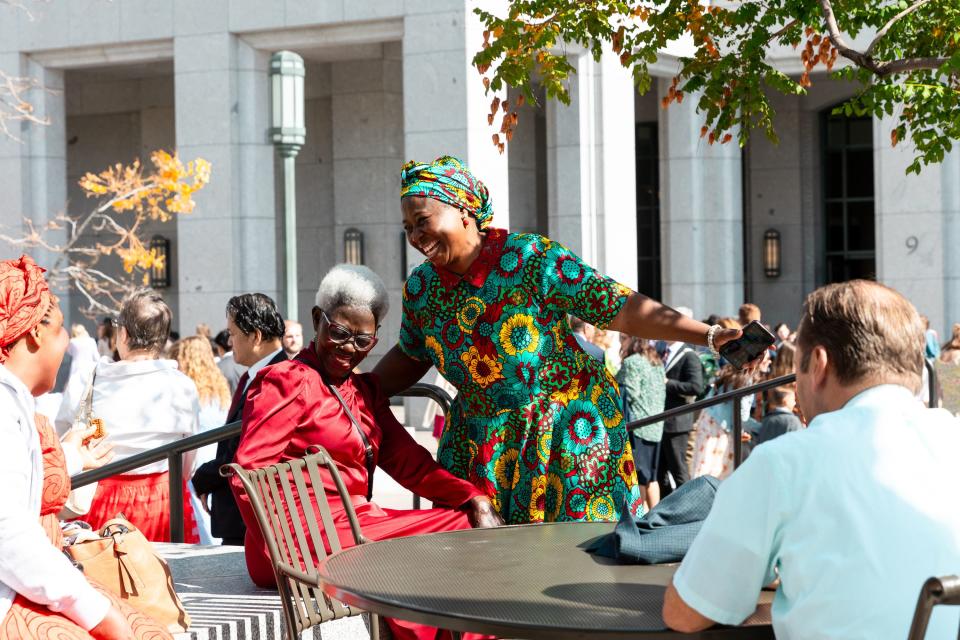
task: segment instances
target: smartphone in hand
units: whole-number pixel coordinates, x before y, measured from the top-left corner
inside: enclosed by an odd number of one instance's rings
[[[758,358],[767,349],[776,342],[776,337],[758,321],[752,321],[743,328],[743,333],[741,337],[725,344],[719,349],[720,355],[738,369]]]

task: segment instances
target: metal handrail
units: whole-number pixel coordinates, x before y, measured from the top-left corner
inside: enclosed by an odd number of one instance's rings
[[[171,542],[183,542],[183,509],[182,454],[239,435],[242,426],[239,420],[218,428],[175,441],[94,470],[81,473],[71,477],[72,488],[77,488],[166,459],[169,467],[169,481]],[[789,374],[678,407],[628,423],[625,428],[630,429],[644,426],[727,402],[733,402],[750,395],[795,382],[796,374]],[[395,395],[403,397],[421,397],[431,399],[438,403],[446,415],[452,404],[452,397],[437,385],[418,383]],[[742,417],[740,411],[733,410],[734,467],[740,466],[742,455]],[[928,373],[929,394],[931,407],[937,401],[937,382],[935,366],[925,358],[924,363]],[[419,508],[420,500],[415,494],[413,502],[414,508]]]
[[[71,485],[74,489],[166,459],[169,469],[170,523],[171,542],[182,542],[184,537],[183,520],[183,507],[182,454],[239,435],[243,426],[239,420],[224,426],[172,442],[106,465],[97,469],[81,473],[71,477]],[[453,400],[446,391],[434,385],[419,383],[395,395],[407,397],[423,397],[435,400],[447,414]]]
[[[631,429],[648,425],[670,418],[679,416],[698,411],[705,408],[728,402],[738,401],[742,398],[780,386],[793,383],[796,379],[796,374],[790,374],[720,394],[697,401],[628,423],[626,428]],[[742,443],[741,439],[743,431],[741,412],[735,408],[733,412],[734,469],[740,465],[742,456]]]
[[[727,392],[688,404],[670,409],[655,415],[645,417],[627,424],[627,429],[632,429],[663,421],[668,418],[672,418],[701,410],[705,408],[728,402],[735,402],[745,397],[777,387],[796,382],[796,374],[789,374],[768,380],[746,387]],[[735,409],[732,413],[734,446],[734,468],[738,468],[742,461],[742,435],[743,431],[741,411]],[[924,364],[928,374],[929,406],[935,406],[937,399],[937,372],[931,361],[924,359]]]

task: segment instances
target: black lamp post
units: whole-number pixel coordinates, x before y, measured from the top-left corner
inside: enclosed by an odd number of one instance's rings
[[[302,57],[290,51],[279,51],[272,56],[270,65],[272,116],[271,138],[283,160],[284,188],[285,289],[287,318],[296,318],[298,313],[296,218],[295,158],[305,142],[304,95],[305,66]]]

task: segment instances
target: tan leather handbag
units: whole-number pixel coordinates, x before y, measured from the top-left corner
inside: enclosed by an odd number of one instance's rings
[[[171,572],[165,560],[157,555],[151,544],[138,529],[121,515],[105,523],[98,539],[80,542],[65,547],[64,551],[79,565],[85,576],[119,597],[141,612],[149,616],[173,633],[185,632],[191,623],[190,618],[175,591]]]

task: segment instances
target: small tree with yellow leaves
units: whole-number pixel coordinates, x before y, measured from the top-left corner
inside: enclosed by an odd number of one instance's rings
[[[209,183],[211,168],[209,162],[199,158],[184,164],[176,155],[160,150],[151,155],[152,169],[146,171],[138,159],[128,166],[118,164],[97,174],[87,173],[78,183],[87,196],[101,201],[91,212],[77,216],[60,214],[40,228],[30,219],[24,219],[24,233],[17,237],[0,233],[0,239],[17,248],[25,250],[40,248],[58,256],[46,276],[52,284],[81,293],[86,303],[80,310],[87,316],[117,313],[124,296],[138,287],[148,283],[150,269],[161,266],[163,257],[145,245],[139,235],[148,221],[166,222],[175,214],[191,214],[196,206],[192,195]],[[110,255],[121,259],[125,275],[109,275],[99,262]],[[52,241],[51,236],[62,236],[67,235],[61,242]]]

